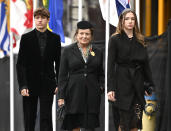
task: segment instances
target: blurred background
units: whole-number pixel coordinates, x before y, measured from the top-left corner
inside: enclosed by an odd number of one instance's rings
[[[14,108],[14,131],[23,131],[24,129],[23,125],[22,98],[19,94],[15,68],[21,35],[35,28],[33,20],[33,11],[38,7],[44,7],[48,8],[51,14],[50,18],[49,29],[55,33],[60,34],[63,47],[72,43],[76,27],[76,23],[81,20],[88,20],[95,26],[94,39],[94,43],[104,51],[105,47],[105,39],[106,33],[109,29],[109,36],[115,32],[116,24],[110,24],[108,29],[106,29],[105,15],[104,11],[108,9],[104,6],[107,0],[0,0],[0,73],[0,105],[1,103],[0,112],[0,131],[10,131],[10,109]],[[115,5],[110,5],[110,11],[115,11],[116,19],[111,19],[117,23],[118,16],[118,8],[116,3],[119,3],[123,10],[129,3],[129,7],[135,10],[138,17],[139,24],[142,34],[146,36],[150,46],[149,49],[150,58],[152,59],[150,63],[152,68],[152,72],[155,72],[153,76],[156,85],[157,97],[159,101],[158,104],[157,122],[155,131],[170,131],[171,128],[169,128],[171,120],[169,109],[171,104],[168,100],[171,94],[169,87],[170,70],[169,66],[170,62],[169,48],[170,38],[170,29],[169,19],[171,19],[171,0],[110,0],[111,4],[115,1]],[[101,120],[101,126],[96,131],[104,131],[104,94],[102,95],[101,114],[100,118]],[[115,131],[112,116],[111,103],[109,106],[109,131]],[[14,107],[11,107],[10,101],[10,93],[12,87],[13,89],[13,101]],[[60,131],[60,122],[56,122],[56,131]],[[11,55],[10,54],[10,41],[13,48]],[[39,131],[38,125],[40,121],[37,121],[37,125],[35,131]],[[13,79],[12,84],[11,79]]]

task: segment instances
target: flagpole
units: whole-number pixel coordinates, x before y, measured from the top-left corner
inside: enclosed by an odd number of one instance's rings
[[[135,9],[137,17],[138,24],[140,27],[140,0],[136,0],[135,3]]]
[[[56,95],[54,95],[54,97],[52,109],[52,113],[53,115],[52,114],[53,126],[53,131],[56,131]]]
[[[56,131],[56,95],[54,95],[54,97],[52,109],[52,113],[53,115],[52,114],[53,127],[53,131]]]
[[[78,0],[78,21],[81,21],[82,19],[82,0]]]
[[[12,36],[10,32],[10,131],[14,131],[14,79],[13,75],[14,77],[13,65],[14,61],[13,63],[13,51]]]
[[[37,7],[37,4],[38,0],[33,0],[33,13],[36,9]],[[34,15],[33,16],[33,27],[31,28],[35,28]]]
[[[110,0],[106,0],[106,10],[107,8],[106,15],[106,27],[105,42],[105,131],[109,131],[109,106],[107,92],[107,66],[108,52],[108,48],[109,34],[109,19],[110,15],[109,17],[110,9]]]
[[[10,37],[9,35],[10,39],[10,131],[14,131],[14,69],[13,64],[14,66],[13,53],[13,44],[12,33],[10,30]],[[10,14],[10,19],[11,17],[11,16]],[[11,11],[11,9],[9,10]],[[11,14],[11,12],[9,13]],[[11,19],[9,20],[11,21]]]

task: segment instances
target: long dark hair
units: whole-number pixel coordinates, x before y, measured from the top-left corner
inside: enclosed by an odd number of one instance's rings
[[[135,11],[131,9],[128,8],[124,10],[119,17],[119,20],[118,25],[116,29],[116,31],[113,35],[119,34],[123,33],[121,32],[124,31],[124,27],[123,26],[126,14],[131,12],[132,13],[134,14],[135,20],[135,25],[133,31],[134,32],[137,39],[143,46],[145,46],[144,37],[141,33],[139,27],[138,26],[137,17]]]

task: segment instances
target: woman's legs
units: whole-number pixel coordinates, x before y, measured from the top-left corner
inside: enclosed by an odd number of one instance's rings
[[[121,129],[119,125],[118,131],[121,131]]]
[[[93,129],[81,129],[81,131],[96,131]],[[80,128],[76,128],[71,131],[80,131]]]
[[[134,128],[129,131],[138,131],[138,129],[136,128]]]
[[[140,128],[141,130],[142,126],[142,109],[140,104],[135,104],[131,109],[127,111],[123,110],[119,110],[120,119],[120,123],[119,128],[121,128],[117,131],[138,131],[138,128]]]
[[[76,128],[71,131],[80,131],[80,128]]]
[[[138,131],[138,129],[136,128],[134,128],[129,131]],[[122,131],[120,127],[119,127],[118,131]]]
[[[95,131],[95,129],[84,129],[82,130],[81,128],[81,131]]]

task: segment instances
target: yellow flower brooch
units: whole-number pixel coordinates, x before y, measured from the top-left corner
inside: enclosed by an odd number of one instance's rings
[[[90,54],[93,56],[95,56],[95,52],[91,49],[93,48],[90,48]]]

